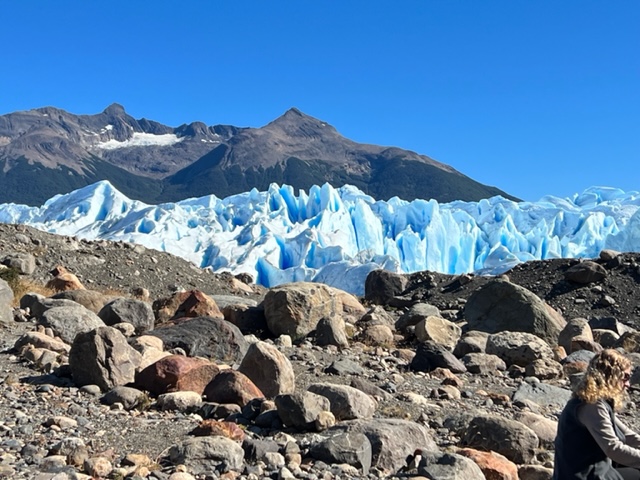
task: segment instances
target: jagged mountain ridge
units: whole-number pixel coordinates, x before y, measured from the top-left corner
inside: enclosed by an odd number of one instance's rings
[[[293,108],[262,128],[246,128],[223,125],[208,126],[198,121],[174,128],[143,118],[138,120],[127,114],[122,105],[114,104],[97,115],[75,115],[52,106],[0,116],[0,201],[38,205],[55,195],[77,189],[100,180],[108,180],[129,197],[152,204],[211,194],[224,197],[256,188],[263,191],[272,183],[285,183],[303,189],[328,182],[336,186],[351,184],[380,200],[397,196],[409,200],[417,198],[434,198],[442,202],[457,200],[477,200],[497,195],[513,198],[501,190],[478,183],[449,166],[417,153],[398,148],[356,143],[340,135],[334,127]]]

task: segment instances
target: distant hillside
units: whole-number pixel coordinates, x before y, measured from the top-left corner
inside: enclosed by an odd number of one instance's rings
[[[174,201],[190,197],[214,194],[221,198],[256,188],[264,191],[271,183],[288,184],[299,190],[328,182],[337,187],[350,183],[377,199],[385,200],[397,196],[408,200],[433,198],[441,202],[457,200],[473,201],[497,195],[516,199],[497,188],[481,184],[450,167],[426,156],[398,148],[356,143],[342,136],[330,125],[292,108],[279,118],[261,128],[242,128],[224,125],[208,126],[198,122],[173,128],[145,119],[137,120],[127,114],[122,106],[115,104],[97,115],[74,115],[59,109],[48,107],[0,116],[0,201],[39,205],[56,194],[65,193],[100,180],[108,180],[127,196],[150,203]]]

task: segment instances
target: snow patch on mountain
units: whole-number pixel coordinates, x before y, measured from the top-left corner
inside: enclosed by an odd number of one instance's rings
[[[99,143],[94,146],[97,148],[107,150],[112,150],[121,148],[134,147],[157,146],[171,146],[184,140],[185,139],[173,134],[163,134],[159,135],[139,132],[134,132],[131,138],[124,141],[118,141],[114,139]],[[105,129],[110,130],[108,127],[114,128],[109,124]]]

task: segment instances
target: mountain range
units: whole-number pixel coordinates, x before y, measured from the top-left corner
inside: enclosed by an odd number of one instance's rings
[[[496,188],[479,183],[450,167],[427,156],[399,148],[357,143],[342,136],[331,125],[292,108],[260,129],[222,125],[208,126],[198,121],[173,128],[151,120],[132,118],[119,104],[112,104],[101,113],[93,115],[75,115],[57,108],[47,107],[0,115],[0,202],[39,205],[55,195],[68,192],[105,179],[129,197],[154,204],[213,194],[220,198],[254,189],[266,190],[271,183],[288,184],[297,189],[305,189],[328,182],[337,187],[350,183],[376,199],[385,200],[395,196],[408,200],[419,198],[447,202],[457,200],[474,201],[498,195],[512,200],[516,198]]]

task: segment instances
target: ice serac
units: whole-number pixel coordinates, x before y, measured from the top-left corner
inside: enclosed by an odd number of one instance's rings
[[[373,269],[382,268],[397,272],[429,270],[452,274],[471,272],[496,274],[527,260],[568,257],[596,257],[604,247],[624,251],[640,251],[640,193],[604,187],[593,187],[570,198],[547,196],[536,202],[515,202],[499,197],[473,202],[456,202],[440,204],[434,200],[405,201],[395,197],[386,202],[376,200],[352,186],[335,188],[327,184],[296,193],[291,186],[272,184],[266,192],[255,190],[221,199],[213,195],[158,205],[149,205],[129,199],[105,180],[65,195],[57,195],[38,208],[12,204],[0,205],[0,222],[23,223],[46,231],[90,239],[123,240],[170,252],[212,270],[250,273],[267,288],[291,281],[319,281],[362,296],[366,275]]]

